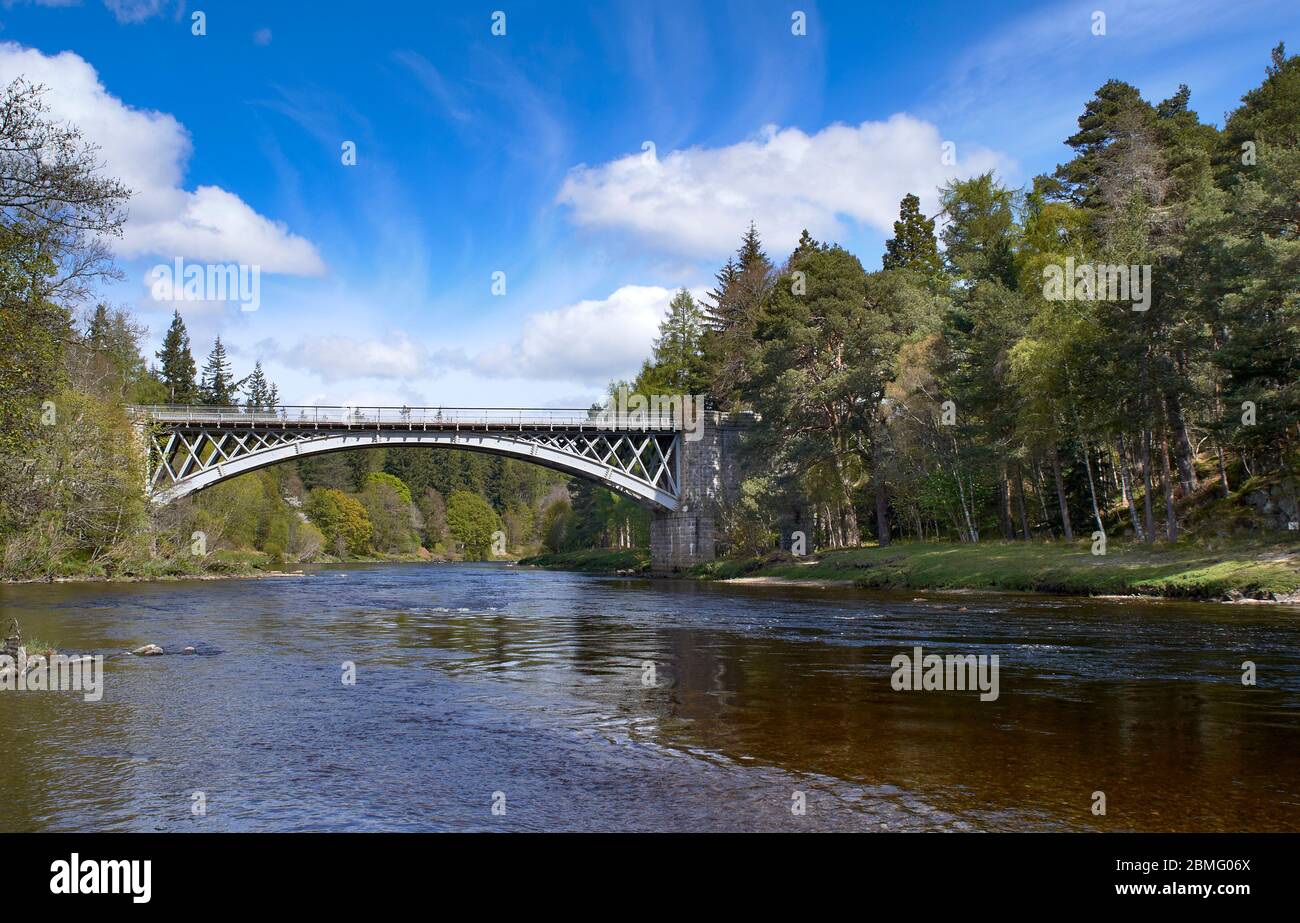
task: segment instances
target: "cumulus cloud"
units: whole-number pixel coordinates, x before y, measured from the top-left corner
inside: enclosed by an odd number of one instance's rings
[[[134,192],[128,204],[129,216],[121,239],[111,242],[119,255],[128,258],[143,256],[181,257],[206,262],[235,262],[260,265],[265,272],[315,276],[325,269],[315,245],[255,211],[237,195],[219,187],[204,185],[189,192],[182,184],[192,142],[186,129],[170,114],[133,108],[108,93],[91,64],[70,51],[49,56],[13,43],[0,43],[0,81],[7,83],[21,75],[48,88],[45,98],[53,116],[78,126],[87,140],[98,145],[107,174],[117,177]]]
[[[805,226],[817,239],[841,240],[850,222],[890,234],[902,196],[912,191],[932,214],[937,208],[936,189],[951,179],[1009,167],[1005,157],[987,149],[967,145],[956,149],[956,164],[943,163],[943,140],[937,126],[901,113],[883,121],[866,121],[857,126],[833,124],[811,135],[797,128],[765,127],[757,138],[721,148],[689,148],[658,157],[652,152],[633,154],[598,166],[579,165],[570,171],[556,199],[570,208],[575,223],[589,228],[622,230],[661,249],[683,253],[718,255],[733,249],[739,233],[752,219],[777,250],[793,245]]]
[[[434,358],[424,345],[413,340],[405,333],[399,332],[379,339],[360,339],[339,335],[323,335],[304,338],[291,348],[282,349],[269,340],[256,344],[260,355],[276,359],[288,366],[311,372],[327,383],[364,378],[407,380],[425,377],[434,371]]]
[[[582,301],[554,310],[531,314],[524,322],[522,336],[516,341],[481,353],[469,361],[467,366],[481,375],[603,384],[614,378],[633,375],[649,352],[674,291],[656,286],[624,285],[604,299]]]

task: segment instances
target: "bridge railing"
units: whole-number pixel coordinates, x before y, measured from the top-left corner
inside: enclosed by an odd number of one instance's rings
[[[620,418],[606,410],[563,408],[484,408],[288,405],[258,408],[240,406],[154,405],[132,407],[136,418],[161,423],[256,425],[290,424],[335,427],[397,426],[428,427],[510,427],[514,426],[651,430],[681,430],[684,424],[679,412],[652,412]]]

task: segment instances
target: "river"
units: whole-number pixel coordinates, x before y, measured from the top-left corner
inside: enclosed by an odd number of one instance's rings
[[[155,584],[0,585],[0,616],[63,651],[105,655],[103,697],[95,703],[76,692],[0,691],[0,830],[248,831],[353,830],[1300,830],[1300,608],[989,594],[888,593],[609,578],[495,565],[392,564],[317,568],[292,577]],[[891,659],[920,645],[926,653],[999,655],[999,698],[984,702],[977,691],[898,691]],[[123,653],[146,643],[159,643],[168,655],[148,658]],[[1257,686],[1242,685],[1242,664],[1256,664]],[[344,683],[345,663],[355,664],[355,684]]]

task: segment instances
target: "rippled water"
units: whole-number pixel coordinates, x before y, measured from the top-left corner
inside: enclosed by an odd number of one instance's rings
[[[380,565],[315,570],[298,577],[157,584],[0,587],[0,616],[64,651],[107,654],[104,700],[86,703],[78,693],[0,692],[0,830],[964,830],[969,829],[1300,830],[1300,609],[976,594],[885,594],[604,578],[491,565]],[[891,659],[918,644],[928,653],[998,654],[1001,697],[982,703],[974,692],[902,692],[891,689]],[[135,658],[121,653],[150,641],[174,652],[193,644],[200,655]],[[1257,663],[1258,686],[1241,685],[1242,661]],[[1107,815],[1092,815],[1094,791],[1106,792]],[[344,661],[356,663],[356,685],[342,683]],[[195,791],[206,797],[206,816],[191,813]],[[792,813],[795,792],[805,793],[806,815]],[[643,685],[647,662],[654,664],[655,686]]]

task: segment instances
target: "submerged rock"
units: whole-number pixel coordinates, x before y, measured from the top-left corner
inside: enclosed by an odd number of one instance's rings
[[[159,646],[155,644],[147,644],[129,653],[136,656],[156,656],[164,654],[164,650]]]
[[[192,646],[188,646],[183,649],[182,654],[188,655],[192,655],[197,653],[196,648]]]

